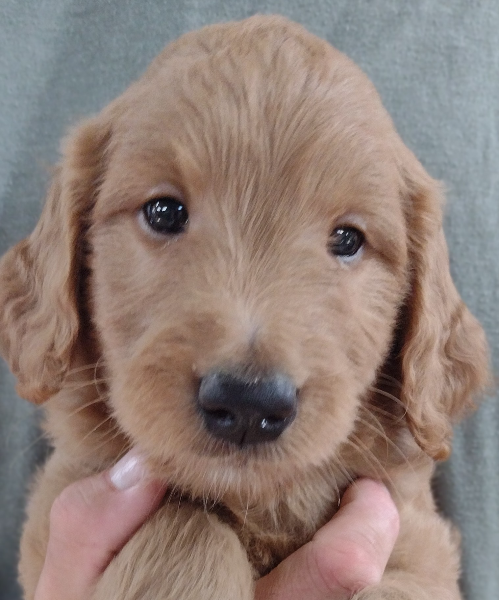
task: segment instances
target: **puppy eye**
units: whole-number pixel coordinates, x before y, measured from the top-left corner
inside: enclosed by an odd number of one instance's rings
[[[174,197],[166,196],[152,199],[143,206],[143,214],[147,224],[157,233],[166,234],[175,234],[182,233],[185,229],[188,222],[188,213],[186,207]]]
[[[365,239],[363,233],[354,227],[342,227],[335,228],[330,237],[329,244],[329,250],[333,255],[346,258],[353,257],[360,251]]]

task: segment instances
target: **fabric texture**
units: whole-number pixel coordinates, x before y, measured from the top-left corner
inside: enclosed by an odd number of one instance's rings
[[[447,189],[446,230],[450,250],[452,273],[461,295],[486,329],[492,350],[493,370],[497,373],[498,307],[498,129],[497,4],[494,0],[439,2],[434,1],[366,0],[157,0],[1,0],[0,11],[0,253],[28,234],[36,223],[49,177],[49,166],[57,160],[58,141],[70,124],[101,109],[139,75],[165,44],[185,32],[213,22],[240,19],[256,13],[280,13],[297,21],[347,54],[365,70],[375,84],[402,137],[432,175],[445,183]],[[485,400],[473,418],[457,428],[452,459],[440,467],[435,489],[442,508],[461,528],[463,539],[463,590],[467,600],[493,600],[498,598],[498,403],[494,397]],[[26,492],[31,473],[44,454],[45,447],[39,436],[37,409],[16,397],[13,378],[0,360],[0,599],[16,600],[21,596],[16,581],[16,558]]]

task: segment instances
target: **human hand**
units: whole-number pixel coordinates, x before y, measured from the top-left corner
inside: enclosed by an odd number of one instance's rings
[[[369,479],[360,479],[351,485],[343,496],[340,509],[330,521],[316,533],[312,540],[287,558],[270,573],[257,582],[255,600],[348,600],[356,593],[369,586],[380,582],[399,532],[399,515],[387,489],[383,484]]]
[[[78,481],[68,486],[56,499],[51,509],[49,538],[45,561],[33,600],[88,600],[96,583],[114,556],[118,552],[159,505],[165,492],[165,484],[149,477],[141,457],[132,450],[127,454],[110,470]]]
[[[96,583],[114,556],[148,517],[158,506],[165,490],[164,484],[149,477],[140,456],[131,451],[110,471],[78,481],[68,486],[56,500],[51,511],[49,540],[45,562],[35,595],[35,600],[88,600]],[[389,494],[383,485],[370,480],[359,480],[345,493],[340,510],[330,522],[317,532],[312,540],[284,561],[268,575],[257,582],[256,600],[332,600],[347,600],[357,590],[379,581],[397,536],[398,516]]]

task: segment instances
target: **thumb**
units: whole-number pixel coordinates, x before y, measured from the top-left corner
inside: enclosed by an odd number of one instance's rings
[[[64,598],[79,600],[88,599],[92,587],[115,555],[160,503],[165,489],[164,484],[149,477],[142,457],[133,450],[120,460],[111,470],[76,482],[68,486],[56,499],[51,509],[49,541],[44,565],[34,600],[57,600]]]
[[[353,594],[380,581],[397,537],[399,529],[399,519],[397,511],[388,491],[381,483],[366,479],[361,479],[354,483],[344,495],[340,509],[330,522],[318,531],[312,540],[286,559],[268,575],[259,580],[256,587],[256,600],[342,600],[349,600]]]

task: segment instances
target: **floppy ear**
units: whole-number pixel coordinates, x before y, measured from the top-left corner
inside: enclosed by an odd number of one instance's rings
[[[39,222],[31,235],[8,251],[0,261],[0,350],[18,381],[17,391],[19,395],[39,404],[59,390],[70,363],[72,350],[79,331],[78,283],[79,277],[79,262],[83,229],[103,170],[102,156],[109,132],[95,119],[91,119],[76,129],[63,144],[63,158],[55,173]]]
[[[410,290],[403,314],[403,334],[401,356],[402,384],[402,400],[405,406],[408,425],[414,437],[423,450],[435,459],[443,460],[449,456],[452,423],[473,406],[473,397],[486,383],[488,376],[487,347],[483,330],[462,301],[451,279],[447,249],[442,226],[442,199],[440,185],[430,177],[410,151],[405,148],[401,167],[406,205],[411,279]]]

